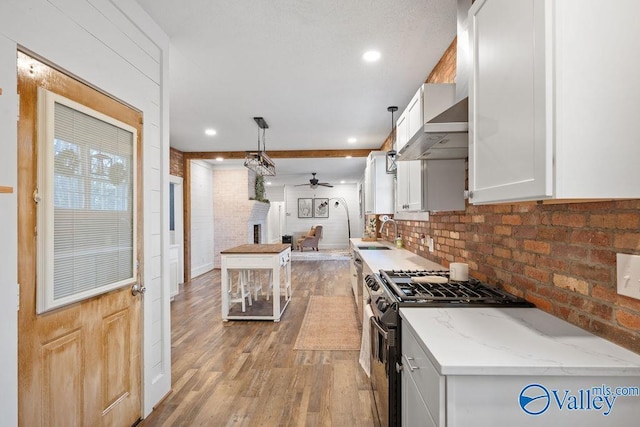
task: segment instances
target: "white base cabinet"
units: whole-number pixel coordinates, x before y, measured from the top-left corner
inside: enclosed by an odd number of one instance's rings
[[[472,62],[469,99],[469,178],[470,202],[477,204],[499,202],[562,199],[640,198],[640,176],[637,119],[640,115],[640,56],[633,54],[640,49],[640,28],[636,20],[640,13],[640,2],[629,0],[594,0],[587,6],[581,0],[477,0],[471,8],[469,18]]]
[[[401,420],[403,426],[446,426],[445,395],[445,377],[438,374],[435,368],[419,345],[418,340],[410,328],[402,327],[402,356],[401,397]]]
[[[606,341],[535,308],[406,308],[401,308],[401,414],[403,426],[473,427],[480,426],[513,426],[536,427],[561,426],[636,426],[640,417],[640,356]]]

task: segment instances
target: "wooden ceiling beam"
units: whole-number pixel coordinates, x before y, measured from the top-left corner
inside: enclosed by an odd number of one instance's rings
[[[366,157],[374,149],[353,149],[351,150],[283,150],[267,151],[268,156],[273,159],[282,158],[337,158],[350,156],[353,157]],[[244,159],[246,151],[223,151],[219,152],[183,152],[184,159],[213,159],[220,157],[227,159]]]

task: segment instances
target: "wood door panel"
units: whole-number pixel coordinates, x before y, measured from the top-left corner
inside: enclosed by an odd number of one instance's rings
[[[102,364],[103,368],[102,375],[103,414],[109,412],[115,403],[123,399],[129,393],[130,387],[129,374],[131,361],[129,357],[130,349],[130,339],[129,326],[130,318],[128,310],[121,310],[105,318],[103,323],[102,350]]]
[[[41,349],[42,383],[42,417],[40,425],[47,426],[80,425],[83,420],[84,395],[83,388],[83,369],[84,368],[82,334],[80,330],[75,330],[63,336],[43,345]],[[68,366],[76,366],[80,369],[68,370]]]
[[[139,153],[136,168],[138,192],[137,209],[137,252],[139,260],[143,259],[142,173],[141,114],[128,106],[18,51],[18,89],[20,97],[18,132],[18,278],[21,287],[18,317],[18,340],[19,362],[18,395],[19,425],[28,426],[50,425],[61,426],[128,426],[136,422],[141,413],[141,297],[133,297],[129,285],[40,315],[36,315],[36,205],[33,196],[37,186],[37,88],[41,87],[83,104],[95,110],[135,127],[139,131],[135,149]],[[141,264],[138,273],[142,285],[143,269]]]

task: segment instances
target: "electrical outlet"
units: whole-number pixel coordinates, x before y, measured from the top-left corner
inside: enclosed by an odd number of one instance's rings
[[[617,290],[618,294],[637,299],[640,299],[640,256],[636,255],[622,254],[618,253],[616,261],[617,267]]]

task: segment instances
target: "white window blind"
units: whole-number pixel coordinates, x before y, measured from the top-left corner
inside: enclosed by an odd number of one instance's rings
[[[38,313],[43,312],[134,283],[136,278],[135,143],[137,136],[134,128],[53,93],[41,89],[39,116],[40,129],[38,182],[40,201],[38,205]]]

